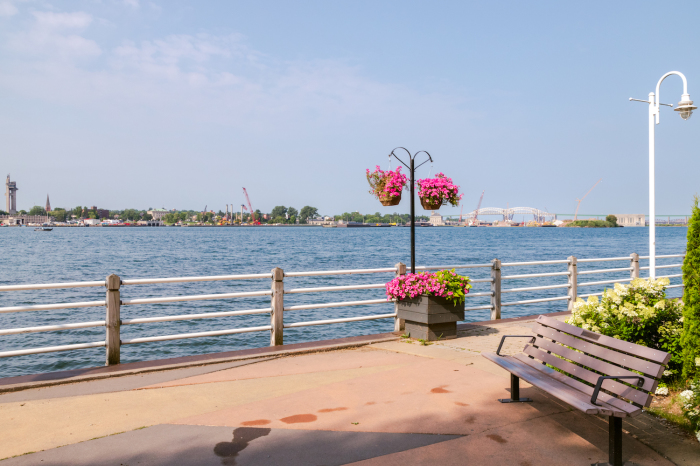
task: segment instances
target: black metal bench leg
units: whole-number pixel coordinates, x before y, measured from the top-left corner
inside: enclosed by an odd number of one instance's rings
[[[511,381],[511,399],[498,399],[502,403],[525,402],[532,402],[533,400],[529,398],[520,398],[519,389],[519,378],[510,373]]]
[[[622,418],[611,416],[609,416],[609,459],[608,463],[597,463],[591,466],[623,466],[622,457]],[[626,463],[629,465],[632,463]]]

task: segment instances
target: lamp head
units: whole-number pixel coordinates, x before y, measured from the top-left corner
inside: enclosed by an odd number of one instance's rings
[[[688,94],[683,94],[681,100],[678,105],[674,110],[678,112],[682,119],[687,120],[691,117],[693,110],[697,109],[697,107],[693,105],[693,101],[691,101]]]

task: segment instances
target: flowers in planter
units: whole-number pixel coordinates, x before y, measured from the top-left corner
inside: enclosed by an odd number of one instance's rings
[[[682,364],[681,343],[680,339],[683,326],[683,302],[665,298],[665,290],[669,283],[668,278],[652,279],[640,279],[633,279],[629,285],[614,283],[614,289],[606,289],[600,301],[594,296],[588,297],[588,301],[578,299],[573,308],[572,314],[567,323],[589,330],[626,341],[668,352],[672,355],[668,365],[669,370],[664,372],[663,379],[667,380],[680,370]]]
[[[407,182],[407,177],[401,173],[401,166],[394,170],[384,171],[377,165],[374,172],[370,172],[367,168],[366,173],[367,179],[372,189],[369,192],[379,199],[384,206],[399,204],[402,191]]]
[[[453,184],[452,179],[447,177],[442,173],[438,173],[435,178],[417,179],[418,190],[418,194],[421,200],[421,203],[426,210],[436,210],[442,205],[450,204],[457,206],[463,195],[459,195],[459,186]]]
[[[394,299],[400,301],[409,298],[413,298],[423,295],[441,297],[458,304],[464,301],[465,296],[471,288],[469,277],[456,274],[453,270],[443,270],[435,273],[425,272],[405,275],[397,277],[386,284],[386,293],[388,301]]]

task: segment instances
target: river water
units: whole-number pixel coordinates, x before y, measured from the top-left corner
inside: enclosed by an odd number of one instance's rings
[[[103,280],[112,272],[124,279],[263,273],[280,266],[285,272],[390,267],[399,262],[410,263],[409,228],[336,229],[295,227],[223,228],[143,228],[57,228],[50,232],[36,232],[29,228],[0,228],[0,285]],[[483,264],[497,257],[503,262],[564,259],[572,255],[581,258],[628,256],[633,253],[648,254],[648,228],[589,229],[571,228],[418,228],[417,233],[417,265]],[[270,344],[268,331],[224,336],[127,345],[122,347],[122,362],[128,362],[261,347]],[[0,377],[103,365],[105,357],[104,347],[80,350],[0,358]],[[269,325],[269,315],[242,316],[122,326],[122,339]],[[270,306],[269,296],[223,300],[122,306],[122,319],[265,308]],[[129,286],[122,287],[122,299],[269,290],[270,279]],[[379,320],[285,329],[285,344],[393,331],[393,319]],[[100,341],[104,339],[104,327],[72,330],[0,336],[0,351]],[[102,307],[0,314],[0,329],[103,320],[106,312]],[[103,287],[0,292],[0,307],[39,304],[104,300]],[[286,312],[285,323],[340,318],[393,312],[393,304],[387,304]],[[285,279],[285,288],[384,283],[392,278],[392,274],[322,276]],[[285,305],[376,299],[384,297],[383,289],[285,295]],[[657,255],[685,252],[687,228],[683,227],[657,228]],[[502,307],[503,318],[566,310],[566,300],[543,303]],[[566,276],[503,281],[503,288],[566,283]],[[535,292],[503,294],[504,302],[566,295],[565,288]],[[566,271],[566,264],[547,266],[504,267],[503,275]],[[628,261],[581,264],[578,271],[628,266]],[[628,277],[626,272],[580,276],[579,282]],[[490,272],[486,267],[461,271],[473,278],[486,278]],[[488,320],[489,311],[468,311],[466,321]],[[475,297],[467,300],[467,307],[488,304],[488,298]],[[579,294],[603,291],[603,285],[579,289]],[[679,274],[678,268],[661,269],[657,275]],[[475,284],[473,292],[488,291],[488,284]],[[679,263],[677,259],[659,259],[660,264]],[[668,296],[680,296],[680,289],[672,289]]]

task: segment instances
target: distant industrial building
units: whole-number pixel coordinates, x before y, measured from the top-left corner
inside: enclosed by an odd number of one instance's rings
[[[16,192],[18,189],[16,186],[16,182],[10,181],[10,176],[8,173],[6,181],[6,194],[5,192],[6,200],[6,210],[9,214],[13,215],[17,213],[16,206]]]
[[[161,220],[165,215],[169,213],[169,211],[165,209],[153,209],[146,212],[151,215],[153,220]]]
[[[637,226],[642,227],[646,225],[645,216],[644,214],[616,214],[618,224],[624,227],[628,227]]]
[[[436,212],[432,212],[429,219],[430,224],[434,226],[441,226],[445,224],[443,218],[440,214]]]

